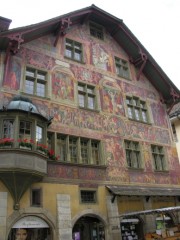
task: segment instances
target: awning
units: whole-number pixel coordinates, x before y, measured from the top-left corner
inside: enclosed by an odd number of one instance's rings
[[[180,206],[175,206],[177,207],[173,207],[163,208],[155,209],[140,211],[133,212],[122,214],[118,216],[112,217],[110,218],[122,218],[120,217],[124,218],[133,217],[143,215],[158,214],[164,214],[170,212],[175,212],[180,211]]]
[[[180,196],[180,188],[172,188],[160,187],[156,187],[132,186],[126,185],[128,186],[121,186],[110,185],[106,186],[109,191],[110,192],[114,195],[123,196],[150,196]]]

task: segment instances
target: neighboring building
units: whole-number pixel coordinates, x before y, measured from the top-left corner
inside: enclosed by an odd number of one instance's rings
[[[173,137],[176,144],[176,146],[178,154],[179,162],[180,160],[180,103],[179,103],[174,106],[173,107],[171,110],[169,115],[172,128]]]
[[[33,239],[68,240],[72,239],[96,240],[110,240],[125,239],[129,236],[133,239],[141,239],[146,232],[156,231],[157,215],[139,215],[128,218],[125,214],[137,211],[176,206],[180,206],[180,170],[178,158],[172,136],[167,111],[180,100],[179,90],[170,80],[148,52],[123,22],[123,21],[92,5],[92,6],[39,23],[24,27],[8,30],[10,19],[0,18],[0,168],[0,240],[14,240],[18,228],[26,228]],[[177,211],[167,213],[167,219],[171,219],[171,224],[179,223]]]

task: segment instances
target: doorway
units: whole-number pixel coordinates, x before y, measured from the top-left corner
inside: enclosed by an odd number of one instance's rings
[[[98,218],[90,216],[83,216],[75,223],[72,234],[73,236],[73,240],[105,240],[105,228],[103,223]]]

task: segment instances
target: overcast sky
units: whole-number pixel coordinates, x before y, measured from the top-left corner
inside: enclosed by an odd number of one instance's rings
[[[50,19],[94,4],[98,7],[117,17],[122,20],[152,56],[176,86],[180,89],[180,0],[104,0],[65,0],[67,1],[59,0],[32,0],[28,1],[24,0],[3,0],[0,5],[0,16],[8,18],[12,20],[10,28],[14,28],[28,25]]]

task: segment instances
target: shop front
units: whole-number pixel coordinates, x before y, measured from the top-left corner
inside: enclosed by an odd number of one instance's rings
[[[123,218],[121,222],[121,232],[122,240],[133,240],[142,239],[143,235],[143,225],[140,219],[135,217],[130,217],[128,218]]]
[[[42,219],[36,216],[26,216],[28,217],[24,217],[17,221],[12,227],[8,236],[8,240],[38,240],[42,239],[45,240],[52,240],[52,234],[49,225]]]

